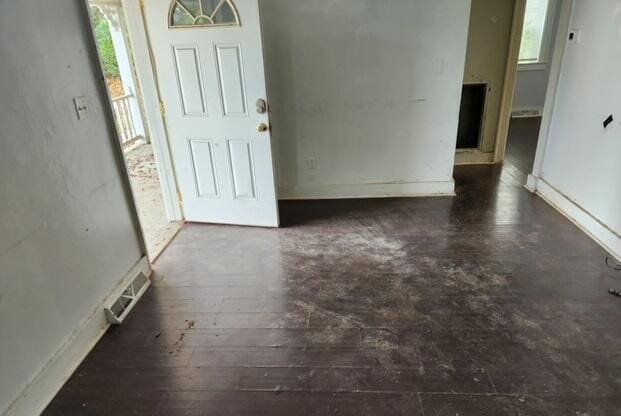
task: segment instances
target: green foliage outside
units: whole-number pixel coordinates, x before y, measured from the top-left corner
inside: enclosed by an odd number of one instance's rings
[[[109,77],[112,76],[119,76],[119,72],[118,63],[116,57],[108,24],[105,18],[99,9],[95,7],[91,8],[94,24],[96,40],[98,45],[104,69],[105,75]]]
[[[540,29],[535,22],[528,21],[525,26],[521,44],[520,55],[520,60],[536,60],[538,56],[539,48],[539,44],[541,37]]]

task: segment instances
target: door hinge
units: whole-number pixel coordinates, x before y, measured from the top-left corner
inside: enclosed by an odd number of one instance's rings
[[[144,12],[145,6],[145,0],[140,0],[140,7]]]
[[[166,114],[166,110],[165,105],[163,101],[161,101],[159,102],[160,110],[161,115],[165,115]]]
[[[177,194],[179,203],[183,203],[183,195],[181,191],[178,191]]]

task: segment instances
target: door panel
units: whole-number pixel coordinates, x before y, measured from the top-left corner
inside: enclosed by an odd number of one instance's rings
[[[229,165],[231,171],[234,194],[236,199],[256,199],[256,191],[254,183],[254,168],[252,158],[252,151],[250,141],[244,140],[228,140],[228,147],[230,164]]]
[[[247,97],[242,63],[241,58],[241,51],[239,46],[216,46],[216,56],[218,68],[218,72],[219,86],[222,93],[222,111],[225,116],[236,116],[247,115]]]
[[[220,195],[217,177],[212,141],[199,139],[189,139],[193,167],[198,197],[217,197]]]
[[[175,59],[175,70],[179,87],[179,95],[184,115],[207,115],[206,102],[204,95],[204,83],[202,79],[198,50],[197,46],[174,46],[173,51]]]
[[[150,37],[161,95],[166,107],[165,117],[179,186],[183,194],[184,213],[188,221],[263,226],[278,226],[278,219],[270,132],[257,127],[262,124],[269,126],[268,112],[257,112],[252,103],[266,97],[265,80],[258,6],[257,0],[225,0],[235,8],[222,7],[211,17],[207,9],[221,3],[216,0],[203,3],[203,16],[194,20],[207,26],[192,25],[192,18],[181,15],[182,27],[169,27],[171,0],[150,0],[145,3],[145,16]],[[211,24],[210,19],[216,21],[221,10],[237,14],[239,19],[227,18],[230,24]],[[176,13],[186,13],[177,7]]]

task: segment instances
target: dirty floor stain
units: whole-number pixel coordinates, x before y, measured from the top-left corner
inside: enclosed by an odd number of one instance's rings
[[[107,332],[43,415],[150,415],[184,416],[253,415],[287,416],[324,415],[485,415],[608,416],[621,415],[621,302],[606,291],[619,283],[619,276],[604,265],[605,251],[543,201],[521,188],[521,179],[500,167],[461,167],[456,170],[457,197],[445,198],[294,202],[281,202],[281,230],[188,224],[155,265],[154,284],[124,324]]]

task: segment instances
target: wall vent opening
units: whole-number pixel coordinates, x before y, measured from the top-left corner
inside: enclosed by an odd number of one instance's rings
[[[478,83],[476,84],[465,84],[463,87],[460,111],[457,144],[457,149],[475,149],[479,148],[482,135],[487,87],[487,83]]]
[[[151,283],[150,279],[142,273],[139,273],[133,281],[113,303],[109,307],[105,308],[105,312],[107,319],[110,324],[117,325],[121,324],[150,285]]]

